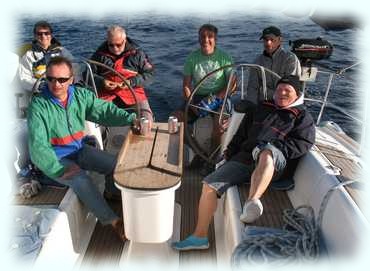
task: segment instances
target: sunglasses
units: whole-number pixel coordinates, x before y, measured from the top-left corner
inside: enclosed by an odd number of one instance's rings
[[[43,32],[39,31],[41,32],[36,32],[36,35],[39,36],[46,35],[44,36],[49,36],[51,33],[47,31],[48,32]]]
[[[108,43],[108,47],[115,47],[119,48],[123,46],[124,42],[120,43]]]
[[[60,77],[58,78],[50,76],[46,76],[46,80],[51,83],[57,82],[61,84],[65,83],[72,77]]]

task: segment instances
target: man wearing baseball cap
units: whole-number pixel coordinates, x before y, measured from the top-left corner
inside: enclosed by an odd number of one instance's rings
[[[270,26],[270,27],[265,28],[262,33],[262,37],[261,35],[260,40],[264,39],[265,38],[270,37],[274,38],[275,37],[279,37],[281,36],[281,32],[280,29],[274,26]]]
[[[217,199],[231,186],[250,182],[250,188],[240,218],[243,223],[252,223],[263,214],[262,196],[272,182],[280,182],[282,177],[292,176],[299,159],[309,151],[315,140],[315,129],[314,122],[310,114],[303,105],[303,96],[301,92],[301,86],[298,76],[289,75],[283,77],[277,82],[276,89],[273,95],[273,99],[269,101],[264,101],[256,105],[248,101],[244,101],[246,110],[245,116],[236,133],[224,153],[225,163],[203,179],[203,186],[198,208],[198,218],[196,227],[192,235],[183,240],[172,244],[173,248],[178,250],[205,249],[209,248],[208,230],[217,206]]]
[[[280,29],[275,26],[269,26],[263,30],[259,40],[263,40],[264,50],[262,54],[258,55],[254,62],[255,63],[276,73],[280,76],[295,75],[300,75],[301,71],[300,62],[295,54],[284,50],[282,47],[282,34]],[[256,104],[260,101],[271,99],[276,85],[277,79],[268,72],[266,72],[266,83],[267,93],[264,95],[262,88],[262,80],[260,71],[256,69],[251,69],[247,89],[246,99]]]

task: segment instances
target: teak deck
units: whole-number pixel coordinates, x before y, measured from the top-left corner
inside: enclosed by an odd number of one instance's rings
[[[202,177],[197,169],[187,169],[183,172],[183,149],[178,149],[174,153],[173,148],[183,140],[183,125],[180,129],[180,133],[171,136],[167,132],[167,124],[155,124],[151,137],[145,138],[133,135],[129,133],[121,150],[115,177],[122,186],[141,188],[145,186],[150,187],[164,187],[173,185],[173,182],[178,182],[182,173],[181,186],[176,192],[176,202],[181,205],[181,219],[180,238],[183,239],[193,232],[196,222],[198,210],[198,204],[202,186]],[[82,261],[83,266],[90,265],[95,267],[102,266],[108,263],[117,266],[123,250],[124,244],[116,235],[110,226],[102,226],[98,221],[87,250]],[[280,228],[283,224],[282,211],[287,208],[293,208],[285,192],[268,189],[261,199],[264,206],[264,212],[254,225],[259,226]],[[316,144],[322,153],[335,165],[342,169],[341,175],[336,177],[346,179],[358,179],[359,165],[339,151],[331,149],[322,144]],[[209,232],[210,249],[202,251],[192,251],[180,252],[180,265],[190,263],[195,264],[200,263],[217,264],[214,226],[212,222]],[[24,200],[19,197],[15,199],[14,204],[30,205],[53,204],[59,204],[67,189],[46,188],[40,194],[33,198]],[[241,205],[244,204],[249,185],[241,185],[239,189]],[[122,215],[122,207],[120,202],[108,202],[116,213]],[[138,179],[136,169],[146,167],[151,164],[155,169],[144,170]],[[157,175],[168,174],[164,182],[151,182],[157,179]],[[153,149],[154,133],[157,126],[158,128],[156,143]],[[350,187],[352,197],[360,192]],[[164,169],[163,173],[157,169]],[[140,178],[146,182],[139,182]]]
[[[366,196],[364,187],[366,186],[361,178],[362,165],[358,163],[359,159],[353,155],[349,155],[349,154],[325,144],[325,142],[316,142],[315,145],[319,150],[330,162],[334,166],[340,169],[340,174],[336,176],[339,182],[343,182],[353,180],[357,182],[351,184],[344,187],[348,192],[359,207],[363,208],[365,202]],[[355,141],[351,138],[345,134],[337,134],[337,140],[346,144],[350,145],[353,149],[358,150],[360,149],[360,145]],[[333,130],[326,127],[322,127],[321,129],[330,135],[333,135]]]

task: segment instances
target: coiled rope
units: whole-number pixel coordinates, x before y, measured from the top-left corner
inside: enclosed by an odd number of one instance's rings
[[[275,263],[283,265],[297,260],[304,261],[308,261],[317,259],[320,253],[319,245],[320,235],[320,229],[322,224],[323,216],[329,200],[334,191],[344,186],[352,183],[356,181],[347,181],[338,184],[331,188],[325,195],[321,203],[317,220],[315,221],[314,211],[312,207],[306,205],[300,206],[294,209],[287,209],[283,211],[283,218],[284,224],[283,229],[275,229],[259,227],[247,226],[244,235],[244,239],[235,249],[231,257],[231,265],[233,269],[243,269],[249,265],[258,264]]]

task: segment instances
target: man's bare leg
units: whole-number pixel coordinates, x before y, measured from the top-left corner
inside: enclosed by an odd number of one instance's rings
[[[274,171],[274,166],[272,154],[270,150],[263,150],[259,155],[257,165],[251,176],[251,183],[248,198],[243,207],[243,211],[239,219],[245,223],[252,223],[262,215],[263,211],[263,205],[259,199],[266,190],[272,179]]]
[[[194,233],[190,235],[184,240],[172,243],[172,247],[177,250],[183,251],[184,250],[201,250],[209,248],[208,233],[209,226],[212,220],[215,211],[217,206],[217,195],[215,190],[211,188],[208,184],[203,184],[202,193],[199,201],[198,208],[198,215],[197,224]]]
[[[208,184],[203,184],[201,197],[200,198],[198,208],[198,215],[197,224],[194,232],[193,235],[197,237],[207,237],[208,235],[208,231],[210,223],[211,223],[212,219],[217,207],[217,194],[215,190],[211,188]]]
[[[259,156],[257,165],[251,176],[251,183],[248,198],[248,200],[253,200],[260,199],[262,195],[266,190],[272,179],[274,171],[274,166],[272,154],[271,150],[262,150]]]

